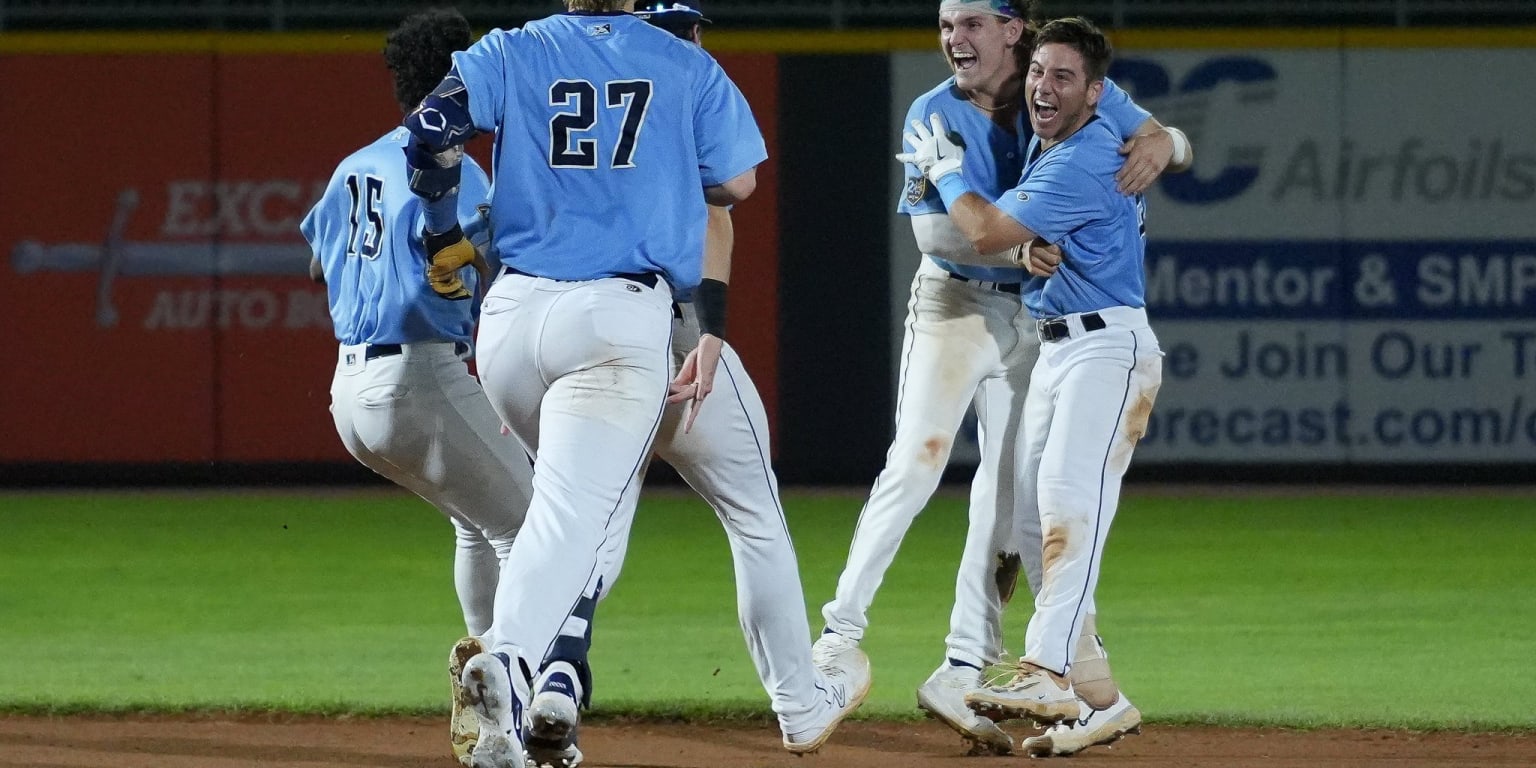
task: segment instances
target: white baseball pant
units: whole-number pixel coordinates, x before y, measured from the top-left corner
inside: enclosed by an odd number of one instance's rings
[[[912,284],[902,350],[894,436],[884,467],[860,516],[835,598],[822,609],[828,628],[853,639],[863,639],[868,610],[907,530],[937,488],[968,405],[973,403],[978,414],[981,461],[972,483],[967,533],[956,585],[956,598],[946,643],[948,656],[980,667],[997,661],[1002,648],[1001,623],[1002,600],[996,575],[1000,555],[1020,552],[1032,590],[1039,586],[1039,548],[1027,543],[1040,540],[1026,517],[1018,515],[1016,472],[1024,438],[1023,403],[1039,344],[1032,322],[1018,295],[954,277],[924,257]]]
[[[705,401],[689,433],[682,431],[690,403],[668,405],[654,444],[654,454],[668,462],[715,511],[725,529],[735,568],[739,620],[749,653],[785,734],[806,729],[820,701],[809,643],[810,630],[796,556],[784,516],[776,476],[772,468],[768,420],[761,397],[733,347],[725,343],[712,392]],[[675,371],[699,342],[698,320],[693,304],[681,304],[673,325],[672,357]],[[614,585],[622,568],[628,529],[610,537],[611,546],[604,554],[603,597]],[[561,633],[578,638],[587,627],[574,618]]]
[[[665,402],[670,367],[671,291],[664,279],[651,286],[621,277],[572,282],[510,274],[495,281],[482,307],[479,363],[481,378],[495,411],[535,458],[532,499],[525,524],[502,568],[488,643],[493,650],[519,654],[528,670],[538,670],[558,633],[600,571],[600,555],[614,531],[626,535],[634,512],[639,468],[649,455]]]
[[[401,353],[367,360],[367,345],[341,345],[331,389],[333,419],[342,442],[359,462],[431,503],[451,521],[455,530],[454,577],[467,631],[481,635],[491,627],[495,594],[501,563],[511,549],[532,492],[532,470],[527,456],[516,441],[500,433],[501,421],[450,341],[401,345]]]
[[[1116,307],[1064,317],[1068,338],[1043,343],[1032,377],[1025,412],[1025,513],[1038,519],[1043,535],[1043,585],[1037,592],[1035,610],[1028,626],[1023,659],[1065,675],[1075,659],[1085,616],[1094,612],[1093,597],[1099,577],[1103,550],[1116,509],[1122,480],[1137,442],[1144,433],[1161,382],[1162,354],[1142,308]],[[1097,313],[1104,326],[1095,330],[1085,330],[1082,317]]]

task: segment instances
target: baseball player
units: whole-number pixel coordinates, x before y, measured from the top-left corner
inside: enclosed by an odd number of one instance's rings
[[[963,735],[977,752],[1011,753],[1014,742],[1004,731],[966,708],[963,696],[981,685],[983,668],[999,659],[1001,614],[1021,561],[1032,592],[1041,584],[1040,531],[1027,517],[1015,532],[1024,401],[1040,343],[1019,294],[1028,275],[1018,268],[972,266],[980,254],[954,227],[938,191],[912,166],[899,210],[909,216],[920,251],[925,254],[913,282],[904,338],[895,432],[885,466],[860,517],[836,596],[823,610],[827,629],[817,643],[818,650],[834,650],[858,643],[866,629],[868,609],[908,527],[936,488],[967,406],[977,410],[981,460],[971,486],[970,519],[944,660],[918,691],[918,705]],[[955,74],[912,104],[909,121],[937,112],[966,143],[966,178],[995,198],[1017,181],[1031,132],[1019,106],[1024,65],[1032,34],[1029,3],[994,0],[944,0],[939,15],[941,47]],[[1024,746],[1031,754],[1069,754],[1096,743],[1106,743],[1139,726],[1140,715],[1114,684],[1090,624],[1080,667],[1088,717],[1070,732],[1029,739]],[[1167,165],[1188,168],[1187,143],[1176,129],[1165,129],[1111,83],[1106,83],[1098,114],[1125,142],[1126,163],[1119,182],[1128,193],[1144,190]],[[1175,158],[1177,142],[1185,142],[1184,156]]]
[[[693,292],[677,291],[671,350],[677,374],[654,446],[655,454],[668,462],[715,510],[725,528],[733,554],[741,625],[749,651],[779,721],[785,748],[795,754],[814,752],[825,743],[842,719],[861,704],[869,688],[868,660],[860,650],[813,665],[808,640],[809,628],[795,553],[785,522],[772,465],[767,418],[761,398],[735,351],[725,341],[725,299],[734,234],[727,207],[709,206],[702,282]],[[576,738],[580,706],[590,703],[591,677],[585,661],[590,644],[592,611],[618,580],[628,530],[610,536],[594,600],[586,601],[561,630],[529,709],[528,753],[535,765],[573,768],[583,759]],[[689,42],[700,44],[706,19],[698,8],[676,3],[657,3],[637,8],[634,15]]]
[[[445,297],[430,289],[426,275],[427,257],[418,234],[424,224],[423,202],[412,193],[400,159],[410,132],[398,127],[341,161],[321,198],[300,226],[314,253],[310,274],[327,286],[330,311],[340,345],[332,388],[332,413],[338,433],[350,453],[364,465],[421,496],[449,518],[455,528],[455,585],[469,634],[489,631],[500,566],[510,551],[532,494],[530,462],[517,441],[500,433],[500,422],[481,388],[465,367],[474,323],[473,294],[480,279],[474,269],[462,269],[460,292]],[[452,53],[470,45],[470,26],[456,11],[432,10],[408,17],[387,39],[384,58],[394,78],[396,99],[408,112],[440,81],[450,66]],[[484,231],[475,205],[485,201],[488,185],[484,172],[469,159],[455,214],[467,232]],[[451,722],[455,750],[465,752],[465,734],[475,720],[457,697]]]
[[[461,679],[479,718],[479,738],[470,758],[474,768],[523,768],[524,709],[530,704],[532,675],[550,651],[562,626],[600,591],[601,557],[611,531],[627,531],[640,467],[649,454],[668,397],[673,291],[695,289],[701,277],[707,203],[726,206],[746,199],[755,188],[755,168],[767,154],[743,95],[709,55],[632,16],[633,0],[567,0],[567,11],[509,31],[495,30],[455,58],[450,74],[405,121],[413,136],[405,154],[415,192],[427,199],[426,245],[438,275],[455,271],[472,260],[472,251],[453,213],[462,170],[460,145],[476,132],[495,132],[496,182],[490,209],[494,251],[504,257],[503,273],[488,291],[481,317],[479,369],[495,411],[535,458],[533,496],[524,526],[503,566],[486,651],[468,659]]]
[[[952,223],[980,254],[1004,254],[1002,258],[1027,264],[1032,275],[1022,292],[1042,345],[1026,401],[1023,492],[1025,507],[1036,509],[1043,536],[1043,580],[1014,677],[965,695],[971,709],[996,721],[1024,717],[1047,725],[1081,717],[1081,704],[1070,677],[1091,608],[1104,545],[1117,504],[1121,480],[1146,423],[1161,380],[1161,353],[1144,311],[1144,198],[1120,194],[1114,179],[1121,168],[1120,137],[1098,109],[1107,88],[1103,77],[1110,63],[1110,46],[1100,31],[1084,18],[1067,18],[1046,23],[1037,33],[1025,85],[1026,106],[1034,133],[1021,182],[995,200],[972,190],[962,148],[949,138],[945,117],[935,112],[905,137],[912,150],[900,158],[917,165],[942,196]],[[1037,238],[1060,249],[1059,263],[1025,248]]]

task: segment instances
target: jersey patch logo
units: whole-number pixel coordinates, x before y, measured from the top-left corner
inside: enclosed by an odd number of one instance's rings
[[[1016,193],[1017,200],[1021,201],[1028,201],[1029,197],[1028,192],[1021,191]]]
[[[927,194],[927,179],[925,175],[907,179],[905,198],[906,202],[910,205],[917,205]]]
[[[609,35],[612,33],[611,23],[603,23],[588,27],[587,32],[589,36],[597,37]]]

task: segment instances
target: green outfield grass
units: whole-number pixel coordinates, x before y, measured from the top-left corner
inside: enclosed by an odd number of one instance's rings
[[[419,713],[445,710],[445,650],[462,632],[452,591],[450,528],[423,503],[404,494],[186,492],[0,495],[0,711],[275,709],[306,712]],[[1536,502],[1521,494],[1174,496],[1131,491],[1114,526],[1099,594],[1100,624],[1122,684],[1151,721],[1536,730],[1536,675],[1531,674],[1536,619]],[[601,713],[756,716],[767,709],[737,627],[729,554],[715,516],[696,498],[663,493],[645,499],[619,587],[599,611],[594,656]],[[914,717],[913,690],[941,659],[965,514],[959,495],[936,499],[918,521],[885,581],[865,645],[874,663],[875,686],[863,716]],[[857,495],[790,493],[786,498],[814,629],[820,628],[819,607],[832,593],[861,502]],[[1030,605],[1023,598],[1008,620],[1010,648],[1019,646]]]

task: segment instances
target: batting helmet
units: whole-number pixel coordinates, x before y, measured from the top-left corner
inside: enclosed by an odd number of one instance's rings
[[[681,36],[690,31],[695,24],[707,24],[712,23],[703,14],[699,7],[700,3],[696,0],[690,5],[676,2],[646,1],[637,5],[634,15],[652,24]]]

